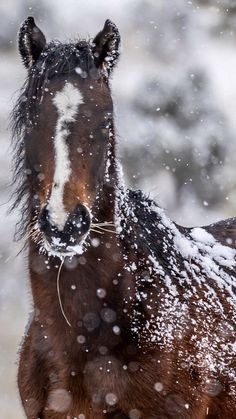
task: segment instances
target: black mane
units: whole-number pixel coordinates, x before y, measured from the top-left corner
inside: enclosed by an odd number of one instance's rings
[[[200,242],[192,237],[191,234],[195,229],[208,232],[216,241],[224,246],[234,249],[236,248],[236,233],[235,228],[236,222],[235,218],[228,219],[202,227],[185,227],[181,226],[169,219],[164,210],[158,206],[156,202],[149,198],[140,190],[135,191],[126,189],[120,204],[121,216],[121,225],[125,232],[124,246],[126,242],[130,244],[136,243],[136,247],[140,250],[139,260],[142,260],[142,254],[146,254],[147,259],[150,256],[157,261],[160,269],[163,269],[164,276],[172,269],[176,278],[181,281],[181,277],[180,272],[186,272],[186,265],[188,246],[198,246]],[[235,268],[225,266],[215,259],[214,262],[219,268],[230,276]],[[207,246],[203,249],[200,244],[199,250],[199,254],[207,254],[208,251]],[[183,247],[187,244],[186,253]],[[209,255],[214,259],[214,254]],[[185,242],[181,245],[182,239]]]
[[[79,40],[73,43],[67,43],[63,44],[58,41],[51,42],[47,45],[36,63],[29,69],[27,78],[22,88],[18,99],[11,115],[11,123],[13,135],[13,184],[14,188],[12,210],[19,206],[21,216],[16,228],[16,239],[20,238],[24,235],[27,228],[27,221],[29,220],[30,204],[29,206],[27,175],[25,171],[24,138],[25,132],[31,129],[34,123],[36,114],[45,89],[50,81],[57,78],[68,75],[74,72],[76,68],[80,69],[82,77],[86,78],[88,74],[94,78],[98,78],[98,71],[94,62],[94,57],[92,53],[92,46],[91,41]]]

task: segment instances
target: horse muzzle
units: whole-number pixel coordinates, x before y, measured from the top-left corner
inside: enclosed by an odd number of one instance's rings
[[[43,233],[46,241],[52,250],[59,253],[61,252],[66,253],[66,252],[70,253],[72,248],[80,244],[84,239],[87,235],[90,229],[91,223],[91,216],[89,211],[87,207],[82,204],[79,204],[73,213],[68,213],[66,221],[62,229],[57,226],[55,220],[55,216],[53,217],[46,205],[42,210],[39,216],[38,223],[39,230]]]

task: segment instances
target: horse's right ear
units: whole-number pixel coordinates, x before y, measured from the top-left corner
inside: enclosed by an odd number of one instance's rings
[[[24,64],[26,68],[30,68],[38,59],[46,44],[46,39],[44,35],[40,29],[36,25],[33,17],[28,17],[23,23],[20,28],[18,40],[19,44],[19,50]]]
[[[109,20],[106,20],[105,24],[102,30],[96,36],[93,41],[93,49],[94,59],[96,64],[98,68],[101,68],[104,73],[109,76],[110,73],[117,61],[119,56],[120,50],[120,35],[118,29],[114,23]]]

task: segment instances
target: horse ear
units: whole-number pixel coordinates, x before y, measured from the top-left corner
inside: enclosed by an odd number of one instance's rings
[[[20,28],[18,37],[19,49],[23,62],[26,68],[30,68],[38,59],[46,44],[46,39],[44,35],[40,29],[36,25],[33,17],[28,17],[23,23]]]
[[[117,26],[112,22],[110,20],[106,20],[105,24],[103,28],[97,35],[93,41],[93,52],[96,66],[102,69],[108,76],[116,63],[119,57],[120,35]]]

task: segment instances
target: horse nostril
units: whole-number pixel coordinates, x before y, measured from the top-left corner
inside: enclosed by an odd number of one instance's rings
[[[75,227],[79,230],[80,234],[85,234],[89,230],[91,222],[90,214],[88,210],[84,205],[80,204],[77,207],[76,212],[73,217],[73,221],[72,222]]]
[[[41,231],[45,231],[49,226],[50,224],[50,220],[49,213],[46,207],[44,207],[41,212],[39,216],[38,222],[39,226],[39,228]]]

